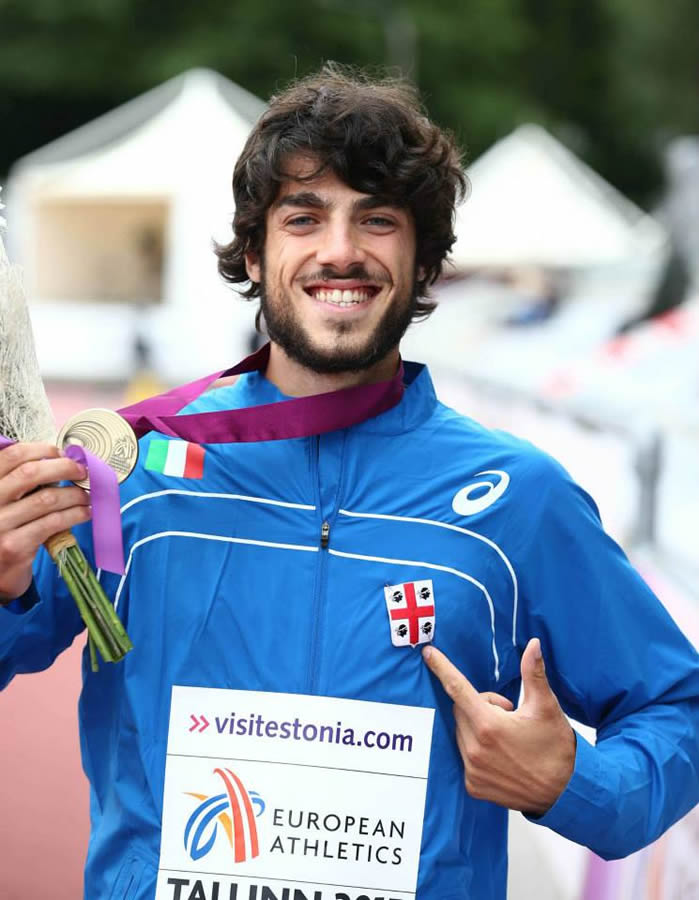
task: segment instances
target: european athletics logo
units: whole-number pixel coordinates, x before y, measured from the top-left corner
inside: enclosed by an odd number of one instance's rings
[[[260,855],[256,819],[265,811],[265,803],[256,791],[247,791],[242,782],[231,769],[216,768],[213,773],[221,778],[226,791],[213,796],[192,792],[185,793],[201,801],[188,820],[184,832],[184,842],[185,848],[193,860],[198,860],[210,852],[216,842],[219,823],[227,836],[236,863],[244,862],[248,858],[252,859]]]

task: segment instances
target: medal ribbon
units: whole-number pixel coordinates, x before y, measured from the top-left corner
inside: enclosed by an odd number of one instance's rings
[[[77,445],[71,445],[65,449],[64,455],[84,465],[89,473],[92,501],[92,525],[96,562],[98,567],[122,575],[124,571],[123,544],[120,523],[120,503],[119,486],[114,470],[104,461],[86,449]],[[0,450],[16,442],[0,435]]]
[[[257,371],[265,371],[271,349],[269,343],[233,367],[173,389],[168,392],[118,410],[119,414],[128,421],[139,438],[151,430],[197,443],[221,443],[278,440],[315,435],[350,427],[390,409],[401,400],[404,388],[402,363],[395,377],[387,381],[246,408],[178,416],[174,415],[219,378]]]
[[[177,416],[180,410],[198,397],[219,378],[266,370],[271,348],[269,343],[233,367],[207,376],[116,411],[130,424],[138,438],[152,431],[197,443],[222,443],[278,440],[310,436],[347,428],[387,411],[399,403],[404,391],[402,362],[393,379],[377,383],[357,386],[311,396],[289,399],[253,407]],[[84,448],[72,444],[65,451],[66,455],[85,465],[88,471],[92,504],[92,525],[95,560],[98,567],[116,574],[124,574],[124,560],[117,478],[110,466]],[[13,442],[0,436],[0,449]]]

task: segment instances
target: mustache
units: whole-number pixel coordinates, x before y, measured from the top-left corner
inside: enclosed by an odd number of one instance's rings
[[[352,265],[343,271],[337,269],[331,266],[324,267],[316,272],[301,277],[297,280],[302,284],[321,281],[345,279],[346,280],[357,280],[375,283],[387,283],[391,280],[385,272],[370,272],[362,263],[357,263]]]

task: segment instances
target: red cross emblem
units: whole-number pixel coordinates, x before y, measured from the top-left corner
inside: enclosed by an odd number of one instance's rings
[[[386,585],[384,591],[391,632],[391,639],[394,646],[414,646],[432,641],[434,635],[435,619],[434,591],[431,580],[423,580],[394,585]]]

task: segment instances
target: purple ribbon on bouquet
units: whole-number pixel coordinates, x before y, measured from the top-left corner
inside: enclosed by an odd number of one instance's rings
[[[182,415],[175,415],[220,378],[267,369],[271,344],[266,345],[233,367],[207,376],[117,411],[131,426],[139,438],[151,431],[197,443],[221,443],[278,440],[316,435],[350,427],[385,412],[399,403],[404,391],[402,363],[394,377],[390,380],[247,408]],[[65,449],[65,455],[85,465],[89,475],[92,504],[92,524],[95,560],[98,567],[116,574],[124,574],[124,560],[118,485],[115,473],[107,464],[82,447],[72,445]],[[13,442],[0,436],[0,449]]]

